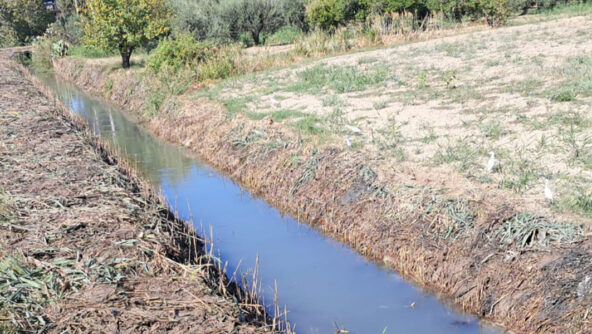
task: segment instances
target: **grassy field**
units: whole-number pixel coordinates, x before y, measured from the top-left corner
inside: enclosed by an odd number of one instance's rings
[[[219,101],[232,114],[240,114],[256,124],[281,123],[319,147],[334,146],[355,151],[370,157],[384,168],[412,168],[419,174],[430,170],[459,174],[466,178],[465,186],[498,188],[509,196],[522,199],[526,208],[538,211],[552,210],[554,214],[589,220],[592,216],[592,116],[589,112],[592,102],[592,49],[590,17],[586,16],[482,32],[323,59],[299,66],[224,81],[196,93],[196,98],[205,97]],[[556,199],[550,204],[546,202],[543,192],[544,179],[548,179]],[[491,174],[486,168],[490,155],[493,151],[497,162]]]

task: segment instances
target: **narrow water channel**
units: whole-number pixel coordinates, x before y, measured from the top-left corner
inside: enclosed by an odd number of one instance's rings
[[[113,143],[156,187],[160,187],[168,202],[181,218],[194,221],[198,230],[212,231],[216,254],[229,263],[228,272],[232,274],[240,263],[239,271],[246,272],[253,269],[258,258],[264,298],[270,305],[274,298],[276,281],[279,293],[279,306],[288,308],[288,318],[298,333],[335,333],[336,327],[345,328],[351,333],[497,333],[493,329],[482,326],[475,318],[457,313],[432,296],[405,281],[396,274],[367,261],[351,249],[320,234],[307,225],[285,216],[259,199],[253,197],[229,180],[176,147],[158,140],[139,127],[118,109],[91,97],[69,84],[56,81],[51,75],[41,75],[41,79],[56,92],[62,102],[86,120],[93,131]]]

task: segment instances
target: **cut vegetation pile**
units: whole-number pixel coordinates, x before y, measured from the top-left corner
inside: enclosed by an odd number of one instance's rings
[[[255,298],[242,293],[203,256],[201,242],[191,230],[173,216],[157,196],[99,142],[90,137],[82,124],[40,91],[20,66],[1,54],[0,59],[0,332],[91,333],[141,332],[146,333],[264,333],[273,332]]]
[[[142,117],[145,125],[162,138],[187,146],[235,180],[274,205],[356,248],[360,253],[386,264],[429,290],[437,291],[461,308],[518,332],[557,333],[591,333],[590,313],[592,306],[592,241],[590,237],[590,207],[591,181],[589,151],[590,69],[592,53],[590,15],[464,35],[326,59],[300,66],[227,80],[164,102],[155,114],[150,107],[147,84],[141,83],[143,72],[114,70],[96,61],[62,59],[55,62],[56,72],[87,90],[106,97]],[[557,200],[549,206],[543,195],[543,178],[550,178]],[[491,174],[485,171],[490,150],[496,153],[499,162]]]

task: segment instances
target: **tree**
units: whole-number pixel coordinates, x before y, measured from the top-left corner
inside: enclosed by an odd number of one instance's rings
[[[47,28],[55,19],[54,13],[45,9],[42,1],[34,0],[0,0],[0,46],[21,45],[30,41],[32,37],[39,36],[43,34]]]
[[[249,33],[256,45],[261,43],[261,37],[263,33],[271,33],[275,31],[284,24],[281,3],[277,0],[230,0],[225,2],[222,11],[222,16],[230,27],[231,38],[237,39],[241,33]]]
[[[370,0],[313,0],[308,5],[306,9],[307,17],[312,24],[325,30],[333,30],[341,25],[345,25],[350,22],[357,19],[363,21],[367,17],[371,10],[374,2]]]
[[[84,35],[83,42],[88,45],[108,50],[117,49],[121,55],[123,68],[130,68],[130,56],[136,48],[145,45],[151,40],[166,34],[169,30],[168,23],[171,14],[165,4],[165,0],[87,0],[86,7],[81,11],[84,28]]]

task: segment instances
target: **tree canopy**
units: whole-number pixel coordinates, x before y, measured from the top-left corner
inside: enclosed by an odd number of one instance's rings
[[[168,33],[169,29],[168,25],[170,13],[163,0],[87,0],[86,7],[82,11],[82,18],[84,26],[84,36],[83,40],[85,44],[107,50],[118,50],[122,57],[122,64],[124,68],[130,67],[130,58],[133,51],[137,48],[146,44],[151,40]]]
[[[48,26],[56,19],[52,12],[45,9],[42,1],[34,0],[0,0],[0,46],[22,45],[30,41],[33,37],[42,35]]]

